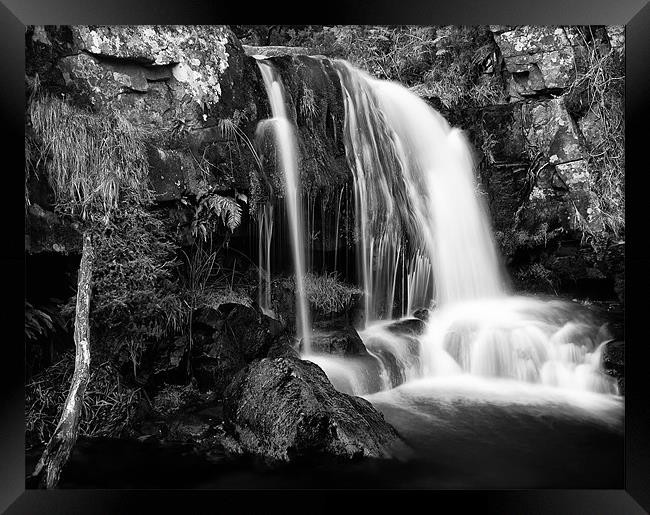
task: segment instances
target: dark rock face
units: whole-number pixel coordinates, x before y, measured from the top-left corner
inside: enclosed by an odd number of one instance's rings
[[[347,356],[354,355],[368,355],[367,351],[357,331],[352,326],[344,326],[346,327],[333,328],[329,330],[325,329],[324,331],[316,330],[312,337],[311,346],[313,352]],[[301,343],[301,351],[302,349],[302,341]]]
[[[418,318],[407,318],[390,324],[387,328],[390,332],[397,334],[406,334],[414,336],[418,336],[422,334],[426,328],[426,324],[422,319]]]
[[[38,74],[41,88],[55,93],[65,93],[71,102],[94,111],[114,110],[145,133],[149,151],[151,181],[160,202],[177,199],[186,192],[195,193],[201,180],[206,180],[217,189],[249,188],[248,170],[254,169],[254,158],[250,152],[238,152],[239,141],[218,128],[223,120],[232,120],[243,133],[252,136],[258,118],[257,105],[264,96],[252,59],[246,56],[238,40],[227,26],[187,26],[143,25],[139,26],[110,26],[30,27],[26,34],[28,76]]]
[[[63,254],[80,254],[82,239],[81,233],[77,226],[66,223],[62,220],[53,212],[44,210],[38,204],[32,204],[28,210],[26,218],[26,229],[25,250],[30,253],[51,252]]]
[[[204,329],[198,331],[193,352],[193,363],[194,373],[200,389],[210,389],[219,393],[223,391],[235,374],[253,360],[266,357],[271,350],[274,355],[291,355],[293,348],[277,322],[252,308],[237,304],[223,304],[215,314],[205,310],[199,314],[197,325],[203,325]]]
[[[336,391],[320,368],[311,362],[287,358],[267,359],[253,363],[237,375],[226,391],[224,397],[224,428],[241,446],[244,452],[263,458],[268,464],[294,462],[311,458],[347,460],[361,457],[378,458],[396,457],[405,448],[397,433],[367,401]]]
[[[481,180],[492,217],[496,239],[507,264],[520,288],[535,281],[517,279],[519,273],[530,276],[532,264],[553,280],[551,285],[543,276],[536,281],[550,292],[556,290],[590,298],[623,300],[622,259],[617,253],[615,237],[603,251],[585,244],[585,234],[602,234],[606,232],[596,188],[602,172],[591,156],[605,145],[606,124],[597,110],[589,109],[589,95],[584,82],[577,83],[575,79],[587,70],[589,52],[597,48],[604,55],[611,50],[614,56],[625,46],[620,27],[593,28],[590,48],[576,27],[524,27],[490,26],[502,60],[501,79],[509,100],[508,104],[487,106],[464,114],[462,124],[479,153]]]

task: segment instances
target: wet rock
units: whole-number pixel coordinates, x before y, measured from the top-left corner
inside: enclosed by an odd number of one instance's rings
[[[394,322],[387,326],[387,330],[393,333],[398,334],[406,334],[410,335],[415,336],[421,335],[424,331],[426,327],[425,323],[422,319],[418,318],[407,318]]]
[[[200,441],[205,438],[209,434],[211,427],[202,417],[195,415],[185,413],[171,421],[169,425],[169,431],[167,435],[168,440],[178,441],[191,443]]]
[[[608,375],[616,378],[620,385],[623,380],[624,383],[625,371],[625,341],[613,339],[604,345],[602,355],[602,364],[603,368]]]
[[[221,329],[224,322],[222,313],[216,309],[208,307],[204,307],[195,311],[193,317],[193,322],[197,328],[201,326],[207,329],[216,330]]]
[[[261,46],[243,45],[243,48],[246,54],[250,56],[257,56],[275,57],[289,55],[302,55],[309,56],[314,54],[315,50],[305,47],[274,46]]]
[[[311,342],[311,349],[313,352],[348,356],[353,355],[367,355],[367,351],[357,331],[352,326],[345,326],[335,329],[320,331],[318,330],[314,332]],[[303,343],[301,340],[300,350],[303,351]]]
[[[279,338],[272,346],[267,354],[267,357],[272,358],[278,358],[282,357],[291,358],[299,358],[300,356],[299,352],[296,347],[292,342],[291,338],[290,339],[288,336]]]
[[[156,200],[160,202],[173,200],[181,197],[184,192],[197,192],[202,178],[201,172],[196,168],[194,159],[189,151],[173,150],[164,150],[150,145],[147,152],[150,168],[149,176],[151,185],[156,194]]]
[[[219,393],[223,391],[235,374],[253,360],[265,358],[272,349],[274,355],[292,355],[292,349],[288,339],[277,322],[251,307],[238,304],[222,304],[217,313],[202,313],[200,324],[210,323],[215,327],[203,340],[197,341],[193,353],[193,363],[194,373],[200,388],[213,390]]]
[[[429,319],[431,314],[431,310],[427,308],[422,308],[415,310],[413,313],[413,317],[414,317],[421,320],[425,323]]]
[[[239,373],[227,389],[224,396],[224,428],[239,444],[244,452],[260,457],[269,464],[294,462],[316,458],[321,462],[325,459],[346,460],[364,457],[373,458],[391,458],[406,450],[397,433],[368,401],[336,391],[322,370],[312,362],[285,358],[271,359],[267,358],[253,363]]]

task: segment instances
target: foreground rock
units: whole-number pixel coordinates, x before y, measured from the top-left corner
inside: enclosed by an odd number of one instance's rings
[[[286,463],[316,458],[321,462],[325,459],[346,460],[364,457],[371,458],[403,457],[407,450],[397,433],[372,406],[368,401],[336,391],[322,370],[313,363],[293,358],[267,359],[252,364],[237,375],[224,394],[224,428],[241,447],[244,452],[263,458],[269,464]]]

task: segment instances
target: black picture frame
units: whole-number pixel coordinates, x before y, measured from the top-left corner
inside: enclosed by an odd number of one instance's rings
[[[504,514],[638,514],[650,512],[650,403],[647,398],[646,362],[650,343],[644,336],[644,320],[648,318],[644,297],[650,289],[650,254],[645,250],[648,218],[646,208],[650,182],[647,156],[650,84],[650,6],[646,0],[548,0],[531,3],[521,0],[458,0],[442,2],[419,0],[368,0],[346,3],[329,0],[320,5],[291,6],[268,1],[257,6],[249,1],[224,3],[205,0],[164,0],[93,2],[86,0],[4,0],[0,6],[2,69],[2,100],[4,167],[2,207],[3,235],[0,250],[0,268],[5,278],[16,278],[24,268],[24,229],[17,220],[24,209],[22,191],[24,108],[24,26],[35,24],[202,24],[270,22],[297,23],[311,22],[345,24],[548,24],[609,24],[626,26],[626,300],[625,329],[626,335],[625,488],[620,490],[562,490],[302,491],[197,491],[25,490],[24,419],[24,354],[21,318],[23,282],[4,281],[3,310],[4,345],[1,349],[0,444],[0,510],[10,514],[35,513],[57,513],[214,512],[256,512],[249,504],[261,502],[263,507],[297,508],[302,511],[341,510],[351,505],[350,496],[362,496],[365,510],[373,503],[386,508],[393,502],[407,510],[420,505],[433,510]]]

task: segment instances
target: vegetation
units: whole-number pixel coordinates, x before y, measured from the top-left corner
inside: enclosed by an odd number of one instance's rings
[[[110,223],[111,215],[121,204],[142,204],[151,200],[147,179],[147,161],[140,135],[122,116],[114,112],[104,113],[100,116],[67,104],[64,100],[46,95],[39,96],[38,88],[34,86],[28,104],[28,127],[33,135],[27,140],[35,146],[28,151],[30,156],[39,156],[28,160],[26,173],[30,173],[34,161],[42,166],[55,196],[56,211],[75,217],[83,224],[83,245],[78,281],[74,328],[74,339],[76,351],[75,366],[68,394],[62,407],[59,421],[33,473],[46,488],[53,488],[57,486],[63,466],[67,461],[77,438],[85,395],[91,376],[90,362],[91,352],[90,323],[91,289],[95,258],[94,240],[97,232]]]
[[[381,79],[396,80],[414,89],[422,96],[439,98],[446,108],[453,109],[481,106],[505,101],[501,82],[496,74],[484,72],[495,66],[496,46],[487,27],[471,26],[381,26],[361,25],[339,26],[235,26],[235,31],[246,43],[255,44],[287,45],[307,47],[318,53],[335,58],[343,58]]]
[[[312,273],[306,273],[304,279],[305,293],[312,308],[317,310],[324,315],[339,313],[343,310],[349,308],[354,298],[362,293],[362,290],[354,286],[347,284],[340,279],[336,273],[327,273],[320,275]],[[295,289],[294,276],[282,280],[281,286],[291,290]]]
[[[135,414],[140,397],[140,390],[124,384],[120,381],[120,374],[108,360],[92,366],[90,376],[89,387],[85,394],[79,428],[79,434],[90,437],[119,437],[129,425]],[[66,353],[54,364],[33,378],[26,386],[25,394],[26,416],[26,437],[28,445],[37,445],[51,438],[57,426],[60,408],[65,402],[70,382],[74,371],[74,354]]]
[[[530,291],[550,293],[557,295],[557,280],[554,273],[545,267],[542,263],[537,262],[526,266],[515,272],[514,276],[515,280],[518,284],[518,287],[525,291]]]
[[[182,325],[183,311],[174,281],[179,262],[176,256],[177,246],[172,237],[173,233],[159,213],[154,212],[141,205],[123,205],[114,211],[107,224],[97,228],[95,239],[96,255],[94,278],[94,302],[91,311],[91,329],[97,350],[102,356],[115,358],[118,363],[131,362],[134,379],[138,380],[138,368],[143,352],[162,337],[175,334]],[[64,313],[72,313],[74,306],[70,301]]]
[[[594,207],[586,218],[579,217],[585,237],[597,250],[608,244],[611,239],[615,241],[624,238],[625,221],[624,214],[625,197],[624,192],[625,155],[624,110],[625,66],[624,57],[620,51],[600,45],[598,39],[590,27],[580,29],[580,34],[586,49],[584,72],[579,74],[572,86],[570,93],[582,92],[585,97],[586,110],[585,117],[592,119],[595,126],[595,133],[586,138],[590,179],[591,201]]]
[[[55,308],[50,308],[43,306],[36,308],[25,299],[25,336],[27,340],[35,340],[53,333],[59,329],[64,327],[65,323]]]
[[[56,97],[45,96],[31,99],[28,105],[28,118],[38,141],[33,153],[39,154],[38,162],[43,162],[47,172],[47,177],[55,195],[57,208],[65,213],[79,216],[84,220],[98,217],[106,223],[111,212],[121,202],[135,201],[140,202],[151,200],[151,193],[147,185],[147,161],[141,134],[118,112],[110,112],[100,116],[77,108]]]

